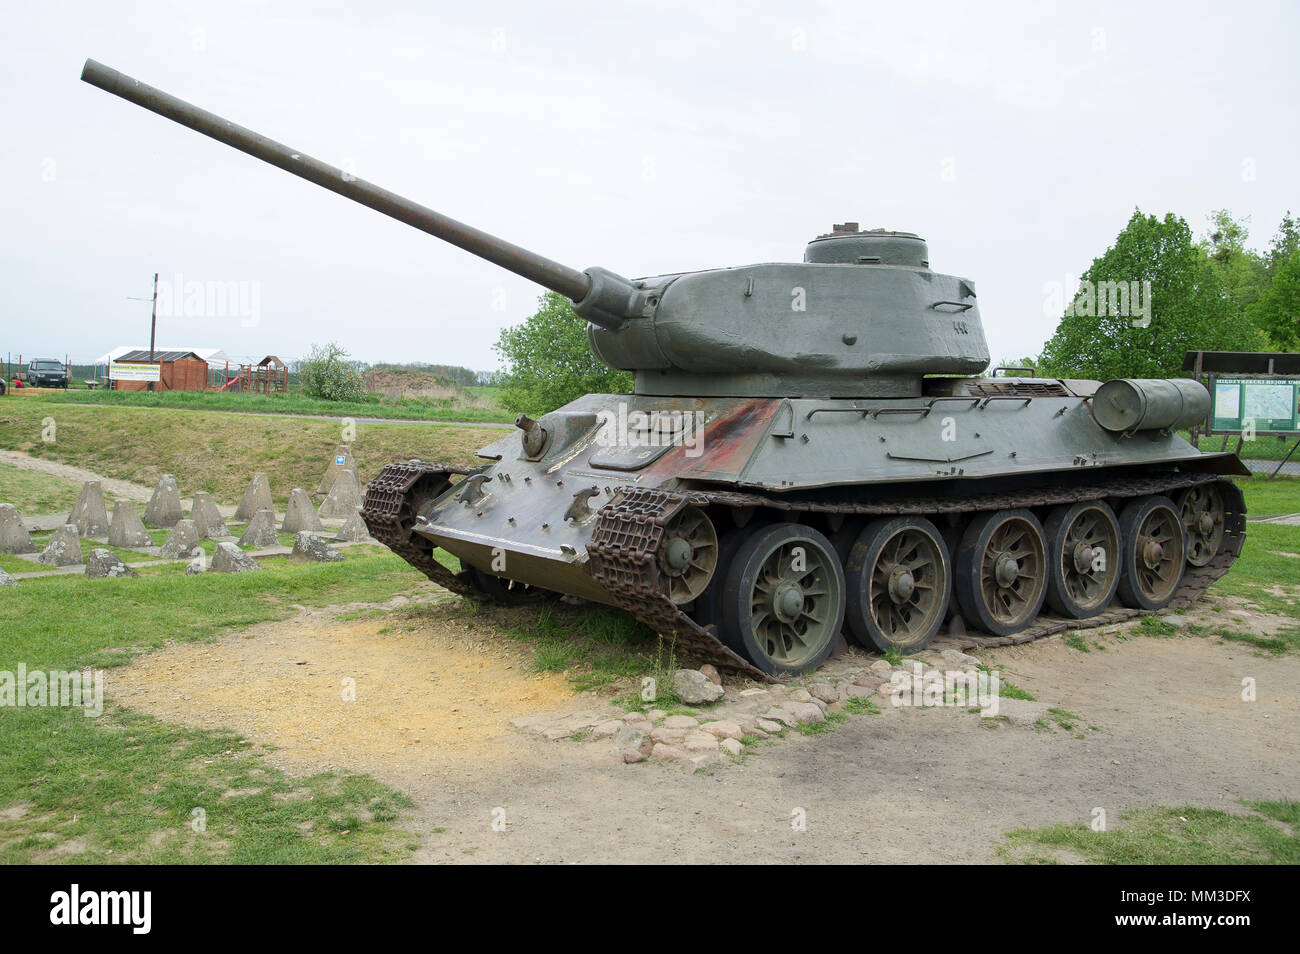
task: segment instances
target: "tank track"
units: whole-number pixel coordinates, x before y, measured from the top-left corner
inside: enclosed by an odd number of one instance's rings
[[[1188,567],[1170,607],[1183,610],[1200,598],[1212,583],[1225,574],[1241,552],[1246,532],[1244,496],[1231,480],[1205,474],[1166,474],[1157,476],[1094,481],[1081,485],[972,496],[838,502],[807,501],[732,491],[639,489],[622,489],[600,509],[588,551],[591,576],[612,594],[616,603],[658,633],[675,638],[676,646],[696,658],[765,682],[773,679],[721,642],[712,628],[701,627],[667,597],[656,556],[666,525],[686,506],[754,507],[786,512],[865,516],[950,514],[1067,504],[1096,499],[1140,497],[1218,481],[1225,505],[1225,534],[1219,551],[1205,567]],[[476,469],[414,461],[386,466],[368,487],[362,515],[372,535],[436,583],[456,593],[480,600],[486,598],[465,573],[455,574],[432,557],[433,545],[414,532],[418,506],[448,489],[452,476],[476,473]],[[931,645],[936,648],[972,649],[1021,644],[1067,630],[1102,627],[1146,614],[1141,610],[1119,607],[1083,620],[1040,614],[1029,629],[1002,638],[978,633],[940,634]]]

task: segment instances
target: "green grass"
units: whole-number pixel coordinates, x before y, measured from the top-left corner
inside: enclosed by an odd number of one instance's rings
[[[97,391],[43,392],[38,397],[51,404],[93,404],[140,408],[164,408],[243,413],[315,415],[332,417],[377,418],[399,420],[510,423],[514,416],[496,406],[495,395],[488,401],[470,392],[458,398],[394,398],[373,393],[357,401],[333,402],[309,397],[301,393],[277,394],[249,394],[230,392],[155,392]],[[490,392],[495,389],[473,389]],[[39,395],[24,395],[30,399]]]
[[[68,479],[21,468],[0,462],[0,503],[12,503],[22,515],[49,514],[71,511],[81,489],[81,484]],[[113,502],[106,495],[106,505],[111,516]]]
[[[1275,436],[1261,436],[1251,441],[1244,442],[1240,454],[1243,459],[1281,460],[1296,440],[1295,435],[1281,441]],[[1216,435],[1209,437],[1200,437],[1199,448],[1202,452],[1219,453],[1223,442],[1223,435]],[[1237,437],[1233,434],[1228,440],[1225,452],[1237,452]],[[1300,457],[1300,448],[1290,457],[1293,461]],[[1186,439],[1189,434],[1180,431],[1180,436]]]
[[[1239,478],[1235,481],[1245,494],[1246,498],[1248,518],[1252,518],[1300,513],[1300,477],[1283,475],[1270,479],[1265,475],[1256,475],[1250,478]],[[1292,459],[1300,464],[1300,449]]]
[[[816,736],[825,734],[832,731],[840,725],[849,721],[849,715],[844,712],[827,712],[824,721],[816,722],[811,721],[797,723],[795,727],[798,732],[806,736]]]
[[[844,711],[853,714],[881,714],[881,711],[874,701],[866,697],[860,696],[855,696],[847,699],[842,703]]]
[[[1192,807],[1151,807],[1123,814],[1120,826],[1105,832],[1094,832],[1087,824],[1057,825],[1036,829],[1020,828],[1007,833],[997,852],[1007,861],[1023,863],[1054,863],[1074,857],[1096,864],[1186,864],[1191,865],[1300,864],[1300,803],[1292,801],[1268,802],[1244,802],[1250,810],[1246,815]]]
[[[380,862],[403,857],[412,848],[410,836],[391,825],[407,799],[367,777],[327,774],[290,780],[230,732],[196,730],[165,724],[114,705],[111,669],[170,640],[203,640],[258,623],[293,616],[297,605],[319,606],[385,600],[396,594],[428,589],[430,585],[398,558],[376,547],[355,547],[341,564],[298,564],[281,557],[265,560],[259,573],[184,577],[184,561],[140,569],[138,578],[90,581],[79,575],[25,580],[0,603],[0,669],[107,669],[107,712],[97,719],[66,708],[14,708],[0,716],[0,862],[63,861],[214,861],[271,863]],[[195,832],[190,826],[194,807],[207,812],[207,832]]]

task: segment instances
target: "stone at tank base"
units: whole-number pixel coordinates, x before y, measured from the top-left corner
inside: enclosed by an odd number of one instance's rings
[[[58,567],[78,565],[82,564],[82,553],[77,528],[71,524],[66,524],[55,531],[47,545],[38,558],[39,563],[49,566]]]
[[[81,537],[98,537],[106,535],[110,529],[100,480],[91,480],[85,482],[67,522],[75,527]]]
[[[216,573],[234,573],[261,570],[257,561],[234,544],[227,542],[222,542],[217,545],[210,562],[209,571]]]
[[[288,533],[295,533],[302,531],[321,532],[323,528],[319,517],[316,513],[309,497],[303,488],[295,488],[291,492],[281,530]]]
[[[363,542],[372,539],[359,510],[354,510],[339,529],[334,538],[334,542]]]
[[[145,509],[144,520],[145,525],[161,528],[169,528],[174,526],[184,517],[178,487],[175,477],[165,473],[160,479]]]
[[[133,577],[137,575],[135,571],[128,566],[115,554],[109,550],[101,548],[94,548],[86,559],[85,576],[92,578],[110,578]]]
[[[126,500],[117,500],[108,533],[108,543],[113,546],[125,548],[153,547],[153,541],[141,520],[134,503]]]
[[[321,562],[330,562],[342,560],[343,556],[339,551],[331,547],[317,534],[309,531],[301,531],[296,534],[291,559],[300,561]]]
[[[244,493],[234,515],[234,521],[249,521],[257,511],[263,509],[274,509],[268,479],[264,473],[254,473]]]
[[[275,524],[274,513],[269,509],[260,509],[254,513],[239,541],[239,546],[257,549],[268,547],[277,546],[279,542]]]
[[[199,547],[199,536],[198,531],[193,520],[182,519],[177,524],[160,550],[160,556],[167,559],[175,559],[190,558],[192,550]]]
[[[191,511],[191,518],[194,522],[201,539],[211,539],[228,536],[229,534],[219,510],[211,495],[205,492],[200,491],[195,493]]]
[[[24,526],[16,508],[11,504],[5,503],[0,505],[0,552],[16,554],[36,553],[36,548],[32,542],[29,534]]]

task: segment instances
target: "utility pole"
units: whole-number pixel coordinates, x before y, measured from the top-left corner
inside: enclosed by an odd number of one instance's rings
[[[149,363],[153,364],[155,357],[156,308],[157,299],[158,273],[155,273],[153,283],[153,294],[151,299],[133,298],[129,297],[128,300],[151,300],[152,304],[151,318],[150,351]],[[152,392],[155,390],[153,381],[149,381],[146,386],[148,391]]]
[[[154,276],[151,315],[150,354],[149,362],[153,365],[155,358],[156,309],[157,297],[158,272]],[[147,384],[147,391],[154,392],[154,382],[150,380]]]

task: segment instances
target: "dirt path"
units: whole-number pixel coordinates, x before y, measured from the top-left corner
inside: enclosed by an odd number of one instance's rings
[[[35,457],[18,451],[0,449],[0,463],[8,464],[18,468],[60,477],[78,483],[82,483],[88,480],[97,480],[101,482],[105,495],[147,503],[154,489],[134,482],[104,477],[88,469]]]
[[[453,600],[422,612],[417,622],[394,626],[382,617],[340,621],[328,612],[312,612],[211,643],[179,645],[110,674],[109,695],[135,709],[189,724],[227,726],[274,748],[267,758],[296,773],[342,767],[367,772],[412,795],[417,804],[409,823],[422,837],[416,861],[554,862],[993,861],[1001,834],[1015,826],[1087,821],[1096,806],[1111,814],[1158,802],[1235,809],[1239,798],[1294,798],[1300,790],[1300,741],[1293,729],[1300,698],[1300,657],[1263,658],[1238,645],[1204,638],[1095,637],[1108,648],[1085,654],[1054,638],[986,655],[987,660],[1039,700],[1079,715],[1079,737],[1060,728],[985,722],[961,709],[890,709],[878,716],[860,715],[821,737],[790,733],[744,759],[692,775],[674,763],[622,764],[607,741],[547,741],[511,729],[510,717],[557,709],[590,709],[603,701],[571,694],[562,678],[527,673],[527,654]],[[1256,678],[1258,702],[1241,702],[1241,681]],[[340,697],[345,678],[356,679],[356,702]],[[806,813],[807,831],[793,831],[792,812]],[[492,830],[496,809],[504,810],[505,832]]]

